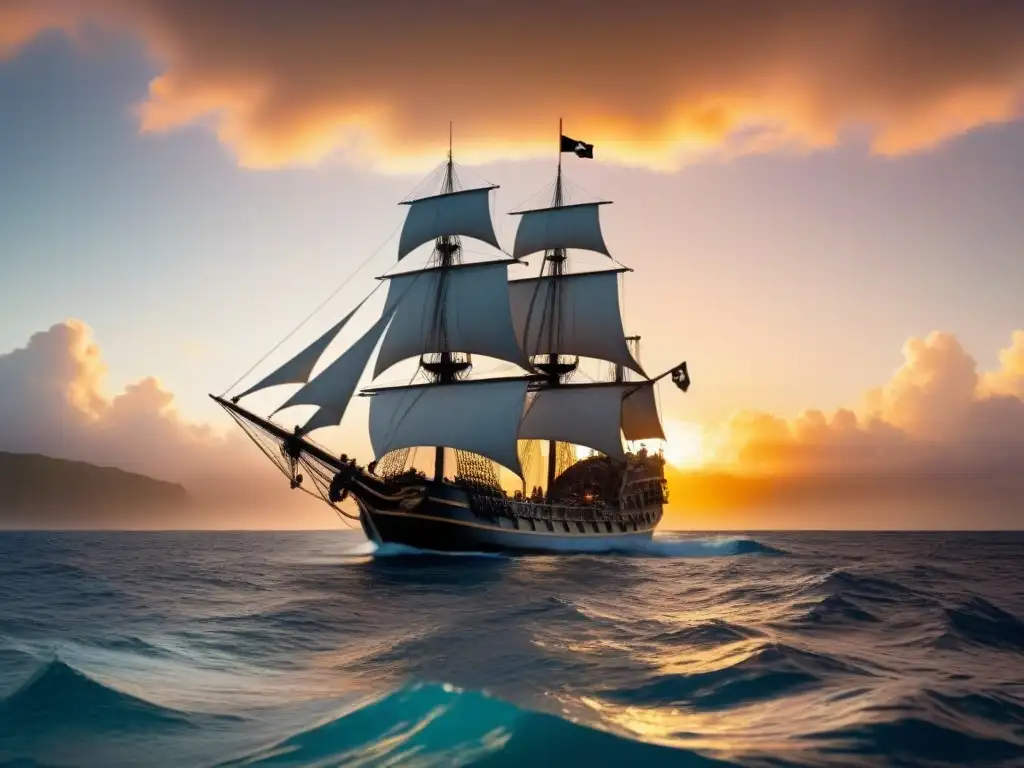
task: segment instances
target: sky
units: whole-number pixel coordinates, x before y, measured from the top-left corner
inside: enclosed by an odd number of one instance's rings
[[[615,258],[631,268],[622,296],[627,329],[642,336],[644,366],[657,373],[687,359],[695,385],[685,395],[666,385],[659,392],[674,455],[717,471],[805,478],[899,474],[915,489],[921,477],[956,476],[965,488],[1016,475],[1024,457],[1024,226],[1018,221],[1024,188],[1024,6],[1013,2],[888,2],[631,3],[628,18],[617,3],[508,3],[482,14],[469,2],[355,4],[250,2],[167,0],[0,0],[0,312],[0,447],[102,461],[212,490],[230,477],[274,478],[206,394],[226,389],[353,273],[357,276],[295,336],[285,352],[316,336],[377,285],[374,277],[393,268],[404,199],[445,156],[450,120],[464,184],[495,183],[498,239],[508,248],[515,233],[511,211],[553,180],[558,118],[569,135],[595,144],[595,160],[565,159],[566,178],[583,194],[615,201],[602,211],[606,240]],[[367,454],[364,403],[353,408],[334,442]],[[1020,512],[1002,508],[980,522],[1019,528]],[[435,55],[439,40],[453,40],[450,57]],[[536,24],[540,11],[565,24]],[[924,510],[907,524],[927,525]]]

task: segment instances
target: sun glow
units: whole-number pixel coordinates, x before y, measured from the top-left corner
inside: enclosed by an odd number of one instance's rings
[[[705,438],[703,427],[696,423],[667,420],[663,423],[666,439],[663,445],[665,460],[669,463],[679,468],[692,468],[702,466],[706,461]]]
[[[704,467],[715,454],[714,446],[702,426],[696,423],[671,420],[666,420],[663,424],[666,441],[652,439],[625,443],[629,451],[637,451],[644,447],[651,452],[663,451],[666,462],[680,469]],[[585,446],[575,445],[575,454],[579,461],[594,454],[593,450]],[[541,449],[546,456],[546,446]]]

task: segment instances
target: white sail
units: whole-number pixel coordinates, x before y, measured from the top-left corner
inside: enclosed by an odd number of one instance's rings
[[[371,445],[377,458],[395,449],[429,446],[439,446],[472,452],[490,459],[521,476],[522,472],[517,449],[517,433],[523,411],[528,382],[524,379],[490,381],[480,380],[442,385],[433,385],[377,390],[371,399],[369,421]]]
[[[526,409],[519,431],[519,439],[554,440],[592,448],[618,460],[624,458],[621,434],[622,399],[624,392],[623,385],[593,386],[569,386],[546,389],[534,393],[531,405]]]
[[[469,237],[499,248],[491,216],[489,194],[496,186],[464,190],[421,198],[404,204],[410,206],[401,233],[397,259],[402,259],[417,247],[445,235],[457,235]]]
[[[597,202],[514,212],[521,217],[516,234],[513,257],[518,259],[534,253],[551,249],[573,248],[593,251],[610,256],[600,225],[599,207],[607,201]]]
[[[322,427],[339,425],[381,335],[391,319],[392,313],[386,311],[374,325],[342,355],[290,398],[273,413],[295,405],[315,405],[320,407],[302,428],[305,433]]]
[[[626,386],[622,403],[621,425],[624,436],[627,441],[654,439],[664,440],[665,437],[657,406],[654,383],[634,384]]]
[[[306,383],[314,367],[327,348],[364,303],[365,299],[357,307],[320,337],[296,355],[256,384],[237,397],[241,398],[272,386],[289,383]]]
[[[513,281],[508,284],[513,322],[520,347],[529,355],[560,354],[588,357],[615,363],[645,376],[643,369],[631,354],[623,331],[618,292],[618,270],[571,274],[555,277],[544,277]],[[551,318],[549,311],[553,291],[557,291],[559,311]]]
[[[430,269],[391,277],[386,307],[394,310],[394,319],[385,336],[375,366],[374,377],[402,360],[444,350],[482,355],[513,363],[527,369],[531,366],[520,348],[512,321],[508,284],[507,261],[476,264],[464,264],[444,270]]]

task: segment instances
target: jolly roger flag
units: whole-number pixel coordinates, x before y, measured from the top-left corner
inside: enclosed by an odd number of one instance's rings
[[[689,388],[691,383],[687,365],[685,361],[678,366],[670,371],[672,382],[685,393]]]
[[[581,158],[593,159],[593,144],[589,144],[563,135],[561,135],[561,145],[560,152],[565,153],[570,152],[574,153]]]

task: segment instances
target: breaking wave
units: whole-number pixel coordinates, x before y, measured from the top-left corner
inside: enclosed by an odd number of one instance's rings
[[[578,725],[551,715],[529,711],[478,692],[464,691],[444,684],[413,684],[353,710],[334,715],[319,723],[218,765],[224,766],[325,765],[383,765],[520,767],[571,755],[575,764],[592,765],[726,766],[730,764],[700,756],[688,751],[648,744],[599,730]]]
[[[310,722],[291,726],[289,733],[267,740],[253,733],[262,726],[261,718],[186,712],[161,706],[101,682],[61,660],[53,660],[40,666],[20,687],[0,701],[0,753],[45,748],[58,763],[70,757],[65,751],[51,748],[69,734],[79,740],[78,757],[91,753],[105,764],[131,763],[132,757],[103,749],[127,736],[129,746],[173,736],[192,738],[210,730],[233,736],[229,741],[251,743],[215,765],[226,766],[414,764],[418,766],[517,766],[549,756],[551,746],[591,764],[654,764],[670,766],[719,766],[728,764],[684,751],[640,742],[623,736],[579,725],[549,714],[530,711],[480,692],[461,690],[451,685],[412,683],[389,694],[346,706]]]

